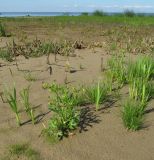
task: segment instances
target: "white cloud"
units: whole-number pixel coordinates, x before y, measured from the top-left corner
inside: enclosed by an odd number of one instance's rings
[[[139,9],[143,9],[148,8],[146,9],[150,8],[154,8],[154,6],[148,5],[125,5],[121,8],[130,8]]]
[[[98,8],[98,6],[96,5],[91,4],[91,5],[86,6],[89,8]]]
[[[89,8],[119,8],[120,9],[125,8],[123,9],[128,8],[141,9],[147,9],[145,8],[149,9],[154,8],[154,6],[150,5],[115,5],[117,4],[113,5],[96,5],[92,4],[87,6]]]
[[[65,5],[62,7],[66,8],[69,8],[69,5]]]
[[[74,4],[74,7],[77,8],[80,6],[78,4]]]
[[[67,5],[63,5],[64,8],[73,8],[71,7],[76,8],[81,7],[77,4],[72,5],[74,6]]]
[[[106,5],[101,7],[105,8],[119,8],[121,6],[115,5]]]

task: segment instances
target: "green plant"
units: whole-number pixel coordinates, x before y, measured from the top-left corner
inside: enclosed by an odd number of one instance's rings
[[[35,120],[33,108],[32,110],[31,105],[29,101],[29,87],[28,87],[24,89],[20,92],[20,93],[22,100],[22,102],[26,111],[26,112],[31,119],[33,124],[35,124]]]
[[[143,121],[144,112],[143,108],[144,108],[141,103],[138,102],[131,99],[130,99],[124,103],[122,107],[122,119],[124,124],[126,128],[132,130],[136,130],[140,129],[141,125],[142,127]]]
[[[13,60],[13,55],[6,49],[0,49],[0,58],[1,58],[7,61],[12,62]]]
[[[54,116],[50,119],[49,123],[48,128],[45,129],[45,133],[50,137],[53,139],[58,140],[62,139],[64,136],[68,136],[72,131],[76,129],[79,123],[80,115],[80,111],[76,108],[77,102],[72,94],[67,87],[61,86],[54,83],[48,87],[48,88],[51,94],[54,94],[54,96],[49,103],[49,109],[54,112]]]
[[[13,158],[17,157],[19,159],[21,157],[23,157],[29,160],[39,160],[41,159],[40,154],[29,146],[29,144],[25,143],[27,144],[23,143],[25,144],[18,144],[12,145],[9,147],[9,151],[8,156],[5,157],[9,159],[7,160],[11,160],[10,156],[11,157],[15,157]]]
[[[136,15],[133,10],[126,9],[124,12],[124,15],[128,17],[132,17],[136,16]]]
[[[151,98],[153,93],[152,93],[153,91],[152,87],[152,83],[144,80],[140,78],[136,79],[134,79],[134,80],[131,84],[130,82],[129,88],[129,92],[130,98],[134,98],[135,100],[139,100],[143,103],[141,104],[147,103],[147,101]]]
[[[108,64],[109,68],[108,72],[111,72],[109,73],[108,73],[112,78],[113,83],[114,81],[118,82],[122,87],[126,82],[126,68],[124,58],[122,54],[120,57],[116,56],[114,56],[110,59],[108,60]]]
[[[85,93],[87,97],[89,103],[95,104],[96,108],[96,112],[100,107],[100,103],[101,105],[106,99],[108,94],[108,90],[109,90],[107,86],[104,84],[103,85],[98,82],[97,85],[91,86],[86,88]]]
[[[106,14],[102,11],[97,10],[93,12],[93,16],[106,16]]]
[[[140,78],[141,78],[145,80],[146,81],[151,80],[149,79],[153,78],[154,74],[154,61],[152,57],[148,56],[142,56],[144,57],[139,57],[136,62],[133,62],[129,61],[127,72],[128,72],[128,76],[127,79],[128,83],[132,82],[135,80],[133,79]]]
[[[88,16],[90,14],[88,12],[85,12],[81,13],[81,16]]]
[[[43,83],[42,85],[43,89],[48,89],[51,94],[55,93],[53,94],[57,96],[51,97],[55,102],[56,104],[56,102],[60,102],[68,104],[74,106],[78,106],[83,105],[87,103],[85,90],[82,86],[78,88],[74,87],[68,87],[63,85],[59,85],[55,83],[50,84],[48,83]]]
[[[145,56],[146,57],[141,57],[135,62],[134,63],[130,62],[128,66],[128,75],[127,80],[129,84],[129,93],[130,97],[136,99],[134,100],[139,100],[143,103],[141,104],[147,103],[147,102],[152,96],[153,92],[152,85],[154,65],[154,62],[152,58]]]
[[[16,89],[14,85],[13,92],[12,94],[11,91],[7,90],[5,92],[6,97],[8,104],[9,102],[10,107],[15,114],[16,118],[16,120],[19,127],[20,125],[20,121],[18,107],[17,102]]]
[[[63,138],[65,136],[67,137],[72,131],[76,129],[79,123],[80,114],[79,113],[76,108],[77,107],[71,106],[64,106],[54,107],[53,105],[49,105],[50,109],[51,110],[56,114],[50,119],[49,123],[47,131],[46,129],[48,136],[49,136],[57,140],[59,140]]]
[[[74,100],[74,104],[75,106],[79,106],[86,105],[88,103],[87,100],[86,93],[86,89],[82,86],[81,86],[77,88],[76,87],[70,88],[71,94],[72,92],[72,97]]]
[[[24,78],[28,81],[36,81],[37,79],[34,75],[33,76],[31,72],[29,72],[24,74]]]
[[[0,37],[6,37],[7,35],[6,34],[6,30],[4,26],[4,24],[3,26],[0,22]]]
[[[113,82],[114,80],[113,79],[114,75],[112,71],[108,70],[110,71],[105,72],[105,82],[106,86],[108,86],[110,93],[112,92],[113,88]]]

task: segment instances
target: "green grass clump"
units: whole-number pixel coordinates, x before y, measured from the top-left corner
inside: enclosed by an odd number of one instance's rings
[[[33,82],[37,80],[37,78],[30,72],[24,74],[24,78],[28,81]]]
[[[120,57],[116,56],[114,56],[110,59],[108,60],[108,64],[109,70],[106,72],[110,72],[106,74],[110,75],[110,79],[111,79],[113,83],[116,82],[121,86],[123,86],[126,82],[126,68],[124,58],[122,54]]]
[[[24,106],[26,112],[32,121],[33,124],[35,124],[35,120],[33,108],[32,110],[31,105],[29,101],[29,87],[28,87],[24,89],[20,92],[20,93],[22,100],[22,102]]]
[[[104,85],[100,84],[100,82],[97,83],[99,84],[89,87],[86,88],[85,93],[87,97],[88,102],[94,104],[95,104],[96,110],[96,111],[100,108],[100,104],[101,104],[106,100],[108,93],[109,89],[108,88],[104,83]]]
[[[13,60],[13,56],[8,50],[0,49],[0,58],[1,58],[9,62],[12,62]]]
[[[127,129],[135,131],[136,130],[140,129],[143,123],[144,110],[143,109],[144,107],[139,102],[135,101],[134,101],[131,99],[130,99],[124,104],[123,105],[122,112],[122,116],[123,122],[125,126]]]
[[[8,154],[7,152],[4,157],[1,157],[1,160],[10,160],[14,159],[14,160],[18,159],[33,160],[41,160],[41,157],[39,153],[35,150],[30,147],[29,144],[14,144],[16,145],[11,145],[8,150]]]
[[[154,61],[153,57],[147,56],[142,56],[144,57],[139,57],[136,62],[132,62],[130,61],[128,65],[128,75],[127,79],[128,83],[131,82],[132,82],[135,80],[133,79],[140,78],[148,81],[149,80],[154,78]]]
[[[6,37],[7,35],[6,34],[6,30],[4,26],[4,24],[3,26],[0,22],[0,37]]]
[[[132,98],[136,100],[140,100],[142,104],[146,104],[151,97],[152,97],[153,91],[152,86],[152,82],[146,81],[142,79],[138,78],[139,79],[134,79],[134,81],[130,83],[129,88],[129,92],[130,98]]]
[[[154,60],[149,56],[143,56],[145,57],[141,57],[134,62],[130,62],[128,65],[127,72],[127,78],[126,78],[129,85],[129,101],[126,102],[123,106],[122,118],[125,126],[129,129],[134,130],[138,130],[142,126],[145,110],[147,106],[148,101],[153,97],[154,91],[153,86],[154,64]]]
[[[18,126],[20,126],[20,121],[18,107],[17,101],[16,90],[15,86],[14,85],[13,91],[14,92],[12,92],[8,90],[5,91],[6,98],[9,105],[13,112],[15,113],[16,119]]]
[[[127,80],[129,84],[129,93],[130,97],[136,99],[134,100],[139,100],[143,103],[147,103],[148,100],[152,97],[153,91],[152,82],[154,74],[154,60],[152,58],[145,56],[146,57],[141,57],[135,62],[130,62],[128,66],[128,75]]]

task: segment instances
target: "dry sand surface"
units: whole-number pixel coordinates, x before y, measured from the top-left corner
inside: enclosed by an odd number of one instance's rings
[[[35,108],[35,114],[38,118],[38,122],[34,127],[29,121],[17,129],[15,119],[8,105],[0,100],[0,157],[6,153],[7,148],[10,144],[25,143],[30,143],[33,148],[39,151],[42,157],[42,160],[154,160],[154,107],[153,109],[154,101],[150,101],[148,108],[144,127],[140,131],[134,132],[127,131],[123,126],[120,114],[120,101],[116,101],[112,103],[105,104],[100,112],[93,112],[92,107],[94,106],[87,106],[87,111],[82,121],[82,125],[74,136],[65,139],[54,145],[52,145],[45,141],[44,137],[40,136],[43,127],[42,123],[47,124],[48,119],[51,117],[52,113],[48,113],[48,91],[42,89],[42,82],[51,82],[55,80],[59,83],[64,83],[65,75],[65,69],[66,57],[59,56],[56,64],[52,65],[53,69],[53,73],[50,77],[49,71],[47,71],[46,57],[32,58],[26,60],[22,57],[18,57],[18,62],[20,70],[31,70],[32,75],[36,77],[36,81],[32,82],[28,82],[24,77],[26,72],[22,71],[18,71],[14,62],[8,63],[0,60],[2,67],[0,67],[0,90],[2,91],[5,85],[12,86],[13,82],[15,82],[18,92],[19,91],[30,84],[31,85],[30,92],[30,100]],[[76,50],[77,57],[70,57],[69,59],[73,72],[74,73],[67,73],[69,85],[83,84],[87,85],[98,79],[101,75],[100,69],[101,57],[103,57],[105,62],[109,56],[104,54],[101,49],[96,49],[97,53],[92,53],[91,50],[86,49],[84,50]],[[28,119],[22,109],[21,110],[22,122],[26,122]],[[122,99],[123,101],[127,92],[125,88],[121,91],[123,95]],[[54,63],[54,57],[50,56],[52,63]],[[10,69],[12,70],[13,76],[11,76]],[[82,64],[83,69],[80,68]]]

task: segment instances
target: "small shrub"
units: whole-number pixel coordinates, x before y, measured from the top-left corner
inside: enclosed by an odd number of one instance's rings
[[[139,103],[135,101],[131,100],[129,100],[123,105],[122,112],[122,119],[124,124],[127,129],[134,130],[134,131],[140,129],[143,123],[143,118],[144,114],[142,113],[144,113],[142,108],[144,107]]]
[[[81,16],[88,16],[89,15],[88,12],[85,12],[81,13]]]
[[[77,88],[73,87],[68,87],[63,85],[59,85],[55,83],[50,84],[48,83],[43,83],[42,87],[45,89],[48,89],[50,93],[56,95],[54,96],[55,97],[51,96],[52,102],[54,99],[55,103],[60,101],[59,100],[58,97],[61,97],[62,104],[63,103],[69,104],[68,103],[73,106],[78,106],[83,105],[87,103],[85,89],[82,87]]]
[[[51,100],[49,103],[49,109],[54,112],[54,116],[50,119],[48,126],[49,127],[45,129],[44,132],[48,137],[52,138],[53,141],[60,140],[64,137],[66,136],[67,137],[72,131],[76,129],[79,123],[80,117],[80,112],[77,108],[76,106],[78,102],[75,98],[73,94],[67,87],[58,85],[54,83],[49,86],[48,87],[49,90],[53,97],[53,99],[51,96]]]
[[[63,106],[55,107],[52,105],[49,106],[49,107],[51,111],[52,111],[56,114],[50,119],[49,123],[47,131],[46,129],[48,136],[51,136],[49,137],[54,138],[56,140],[60,140],[64,137],[67,137],[72,131],[76,129],[79,123],[80,114],[77,110],[76,107],[72,106]]]
[[[93,16],[106,16],[106,14],[102,11],[97,10],[93,12]]]
[[[128,10],[128,9],[124,11],[124,15],[128,17],[132,17],[136,16],[136,15],[133,10]]]

